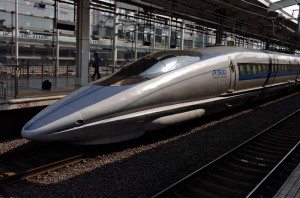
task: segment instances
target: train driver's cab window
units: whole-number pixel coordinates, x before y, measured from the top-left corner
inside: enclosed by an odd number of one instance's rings
[[[168,72],[185,66],[190,65],[196,62],[200,61],[200,59],[199,57],[187,56],[173,56],[175,57],[169,56],[171,57],[165,57],[162,59],[160,59],[160,61],[145,71],[140,74],[142,76],[150,79],[152,78]]]
[[[200,61],[200,56],[187,55],[177,56],[170,54],[157,58],[151,56],[151,55],[142,58],[134,62],[129,64],[122,69],[111,76],[105,79],[94,82],[95,85],[106,86],[121,86],[139,83],[159,76],[176,69],[187,66]]]

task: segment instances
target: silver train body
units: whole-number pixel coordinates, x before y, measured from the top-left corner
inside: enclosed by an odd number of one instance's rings
[[[230,108],[234,106],[241,105],[250,100],[256,100],[275,94],[281,90],[294,88],[300,85],[300,57],[291,55],[272,52],[231,47],[214,47],[196,51],[168,51],[155,53],[138,60],[113,75],[87,85],[74,92],[52,105],[46,108],[38,114],[22,128],[22,137],[32,140],[45,141],[64,141],[79,144],[103,144],[123,141],[142,136],[145,132],[165,127],[177,123],[189,120]]]

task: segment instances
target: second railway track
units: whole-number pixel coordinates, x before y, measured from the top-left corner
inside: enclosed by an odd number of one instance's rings
[[[207,165],[201,168],[154,196],[155,197],[240,197],[251,196],[261,194],[256,191],[263,190],[262,184],[266,182],[276,171],[288,158],[299,159],[300,123],[300,108],[298,110],[255,136],[249,140],[218,158]]]
[[[0,179],[0,186],[3,185],[10,184],[8,183],[16,182],[21,180],[30,178],[36,176],[40,175],[49,171],[55,170],[68,165],[76,163],[84,159],[84,155],[80,154],[78,155],[77,155],[60,160],[47,164],[29,169],[28,170],[14,173],[2,173]]]
[[[95,152],[87,151],[85,153],[85,150],[67,145],[71,148],[67,148],[60,145],[56,146],[47,144],[43,145],[34,145],[26,145],[11,152],[0,155],[0,187],[11,183],[18,182],[18,181],[40,175],[47,172],[58,169],[65,166],[72,164],[77,163],[91,156]],[[63,149],[63,152],[60,151]]]

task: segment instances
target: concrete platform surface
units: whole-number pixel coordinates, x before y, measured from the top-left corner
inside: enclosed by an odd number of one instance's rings
[[[280,189],[274,197],[275,198],[300,198],[300,162],[297,167],[290,176],[286,182],[282,185]]]

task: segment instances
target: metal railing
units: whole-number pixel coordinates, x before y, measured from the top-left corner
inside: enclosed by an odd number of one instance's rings
[[[16,99],[16,95],[18,91],[16,91],[17,87],[16,85],[15,87],[15,83],[17,80],[18,76],[16,75],[18,72],[18,67],[14,64],[7,64],[5,65],[0,65],[0,90],[1,94],[0,99],[4,99],[5,100],[9,97],[15,97]]]
[[[61,62],[59,66],[57,66],[52,62],[48,60],[46,61],[42,60],[38,62],[31,61],[20,61],[18,66],[15,64],[0,64],[0,99],[3,100],[26,97],[51,95],[56,94],[53,92],[62,93],[66,93],[75,89],[79,87],[78,82],[76,75],[76,66],[74,60],[67,61]],[[106,61],[101,65],[100,70],[101,77],[109,75],[121,69],[129,61],[118,61],[114,66],[111,61]],[[52,83],[52,87],[51,92],[42,90],[42,82],[49,79]],[[90,83],[92,80],[91,76],[93,75],[95,69],[92,67],[88,67],[89,79]]]
[[[7,93],[6,84],[2,81],[0,81],[0,99],[6,100]]]

